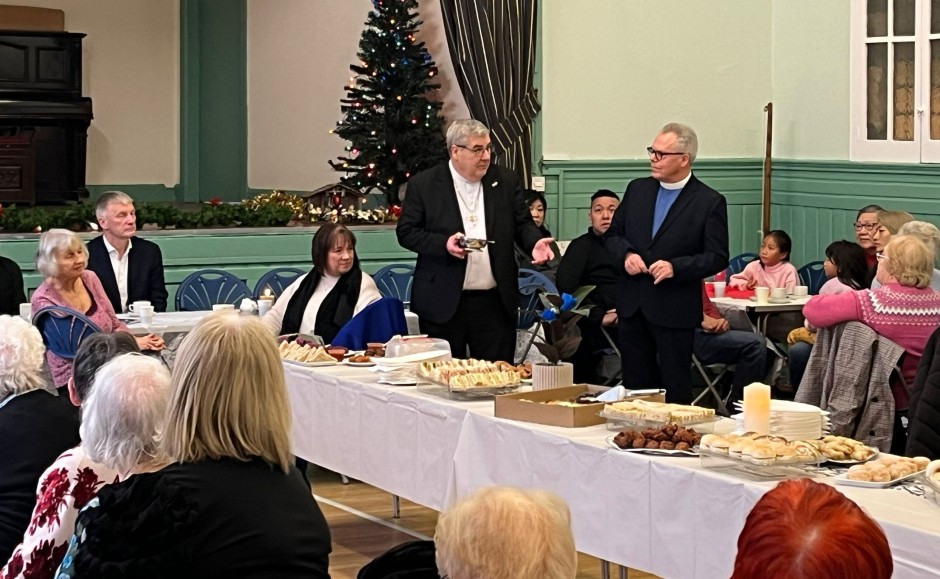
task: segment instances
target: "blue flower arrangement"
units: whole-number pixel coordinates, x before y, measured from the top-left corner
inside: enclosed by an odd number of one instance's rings
[[[577,323],[581,318],[589,313],[588,309],[580,309],[583,299],[596,287],[592,285],[579,287],[573,294],[562,293],[561,295],[546,292],[542,292],[539,296],[544,308],[540,316],[545,341],[535,343],[536,348],[553,364],[557,364],[571,357],[576,351],[582,339]]]

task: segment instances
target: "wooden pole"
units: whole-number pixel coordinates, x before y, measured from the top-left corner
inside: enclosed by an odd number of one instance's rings
[[[767,113],[766,128],[766,141],[763,168],[762,209],[762,238],[771,228],[771,204],[772,198],[771,185],[772,163],[772,142],[773,120],[773,103],[768,103],[763,110]]]

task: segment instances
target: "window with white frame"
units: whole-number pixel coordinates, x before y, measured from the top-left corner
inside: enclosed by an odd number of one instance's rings
[[[852,0],[851,5],[852,14],[851,41],[851,159],[858,160],[904,162],[940,163],[940,0]]]

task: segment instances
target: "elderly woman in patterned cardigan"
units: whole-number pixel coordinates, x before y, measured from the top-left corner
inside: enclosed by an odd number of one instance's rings
[[[38,485],[34,485],[35,503],[27,530],[6,565],[0,571],[0,579],[52,579],[55,570],[61,562],[69,540],[73,533],[78,512],[96,495],[102,486],[114,482],[118,475],[116,471],[91,459],[80,445],[63,452],[41,475]],[[83,340],[74,358],[73,375],[68,382],[68,396],[74,406],[79,406],[89,397],[97,371],[109,361],[120,354],[136,352],[140,349],[132,336],[124,331],[111,334],[95,334]]]
[[[893,341],[905,349],[905,354],[901,369],[903,377],[909,384],[913,382],[917,367],[928,339],[940,323],[940,294],[930,288],[934,259],[933,252],[921,241],[911,236],[894,236],[878,255],[877,279],[882,285],[877,289],[815,296],[804,306],[803,313],[809,323],[820,328],[848,321],[859,321],[870,327],[877,333]],[[903,410],[908,408],[908,393],[899,383],[892,386],[897,410]]]

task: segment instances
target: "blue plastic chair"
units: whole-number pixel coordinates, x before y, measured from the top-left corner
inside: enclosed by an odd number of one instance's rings
[[[547,293],[552,293],[557,294],[558,292],[557,287],[548,277],[541,273],[530,269],[520,268],[518,276],[520,287],[526,282],[535,281],[539,282]]]
[[[79,312],[64,306],[51,305],[43,308],[34,314],[32,322],[39,330],[47,349],[62,358],[70,360],[74,358],[82,340],[102,330],[90,319]]]
[[[734,274],[741,273],[748,264],[753,261],[759,259],[759,255],[754,253],[743,253],[737,256],[736,256],[730,260],[729,265],[726,270],[726,277],[729,278]]]
[[[798,269],[798,275],[801,285],[807,286],[810,295],[817,295],[824,284],[826,283],[827,279],[824,268],[824,261],[813,261]]]
[[[383,267],[373,275],[373,279],[383,297],[393,297],[401,300],[406,307],[410,306],[410,301],[413,282],[414,267],[406,264],[394,264]]]
[[[211,310],[214,304],[231,304],[238,307],[242,299],[252,297],[252,292],[245,282],[230,272],[216,269],[205,269],[193,273],[183,280],[177,290],[175,298],[175,306],[177,311],[196,311]]]
[[[364,350],[369,342],[386,342],[396,335],[407,335],[407,325],[402,301],[396,298],[388,297],[380,299],[364,308],[343,326],[331,342],[332,346],[343,346],[353,350]]]
[[[259,279],[254,288],[253,297],[256,300],[260,297],[266,288],[269,288],[274,295],[275,299],[281,295],[285,289],[295,281],[299,277],[308,272],[302,269],[291,267],[281,267],[270,270]]]

